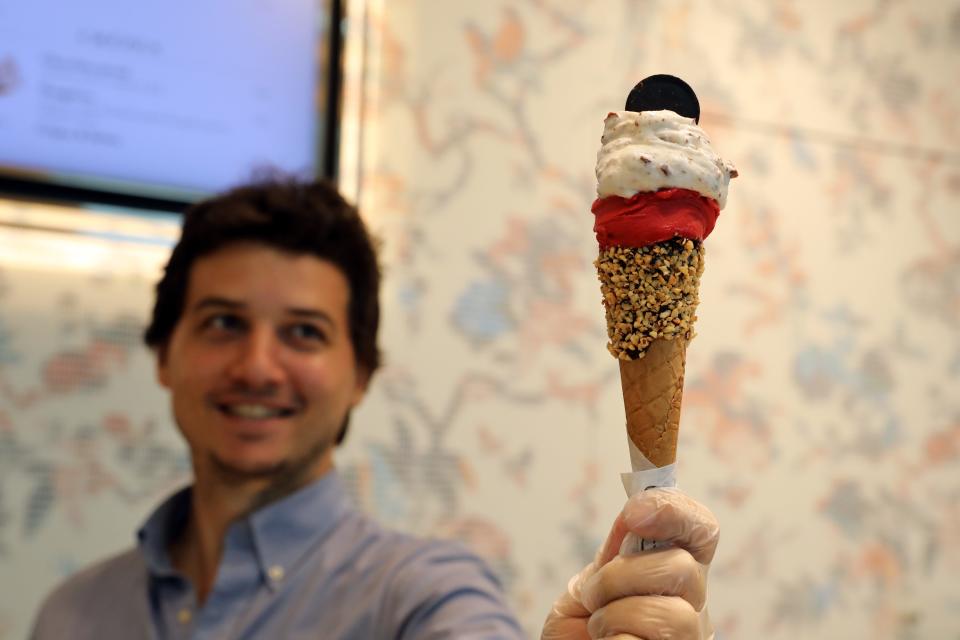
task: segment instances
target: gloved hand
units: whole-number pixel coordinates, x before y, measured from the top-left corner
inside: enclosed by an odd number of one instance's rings
[[[707,572],[719,539],[719,525],[713,514],[705,507],[677,489],[649,489],[630,498],[615,521],[605,542],[598,551],[595,560],[570,580],[567,592],[556,601],[544,625],[541,640],[636,639],[649,640],[711,640],[714,636],[705,605]],[[629,530],[644,539],[672,543],[673,547],[626,556],[618,555],[621,543]]]

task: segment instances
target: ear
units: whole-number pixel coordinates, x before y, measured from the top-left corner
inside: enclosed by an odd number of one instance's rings
[[[170,375],[167,358],[167,345],[161,345],[153,350],[156,358],[156,363],[155,368],[157,381],[162,386],[168,389],[170,388]]]
[[[351,408],[356,407],[363,399],[368,388],[371,377],[371,375],[367,368],[362,366],[358,366],[357,369],[355,384],[352,397],[351,398]]]

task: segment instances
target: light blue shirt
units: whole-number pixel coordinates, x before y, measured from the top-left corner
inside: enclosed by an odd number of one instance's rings
[[[153,513],[139,532],[139,547],[91,566],[71,577],[48,596],[36,619],[32,640],[241,639],[295,640],[302,639],[522,639],[522,632],[505,601],[500,585],[488,567],[459,543],[418,539],[384,529],[351,506],[335,471],[316,482],[231,524],[224,539],[223,553],[214,584],[204,605],[198,608],[192,584],[173,567],[167,550],[186,522],[191,496],[189,487],[173,495]]]

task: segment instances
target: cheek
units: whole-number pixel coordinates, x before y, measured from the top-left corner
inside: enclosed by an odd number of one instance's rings
[[[223,354],[219,354],[214,350],[204,349],[199,346],[193,346],[188,350],[182,350],[168,355],[168,359],[164,374],[165,382],[168,388],[186,396],[202,395],[221,379],[224,368]],[[188,352],[189,358],[183,356]]]
[[[306,397],[322,398],[330,396],[332,392],[333,381],[331,373],[328,368],[311,366],[297,369],[293,373],[293,378],[298,389]]]
[[[328,360],[320,363],[313,363],[309,366],[299,367],[294,371],[294,377],[301,393],[306,396],[324,400],[328,402],[335,400],[337,405],[342,404],[346,405],[352,400],[355,378],[349,363]]]

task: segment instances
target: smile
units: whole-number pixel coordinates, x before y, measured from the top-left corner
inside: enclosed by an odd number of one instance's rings
[[[218,404],[217,406],[220,411],[230,416],[248,419],[254,419],[258,420],[262,419],[281,418],[292,416],[294,412],[293,408],[278,407],[273,407],[261,404],[245,403],[237,403],[235,404]]]

